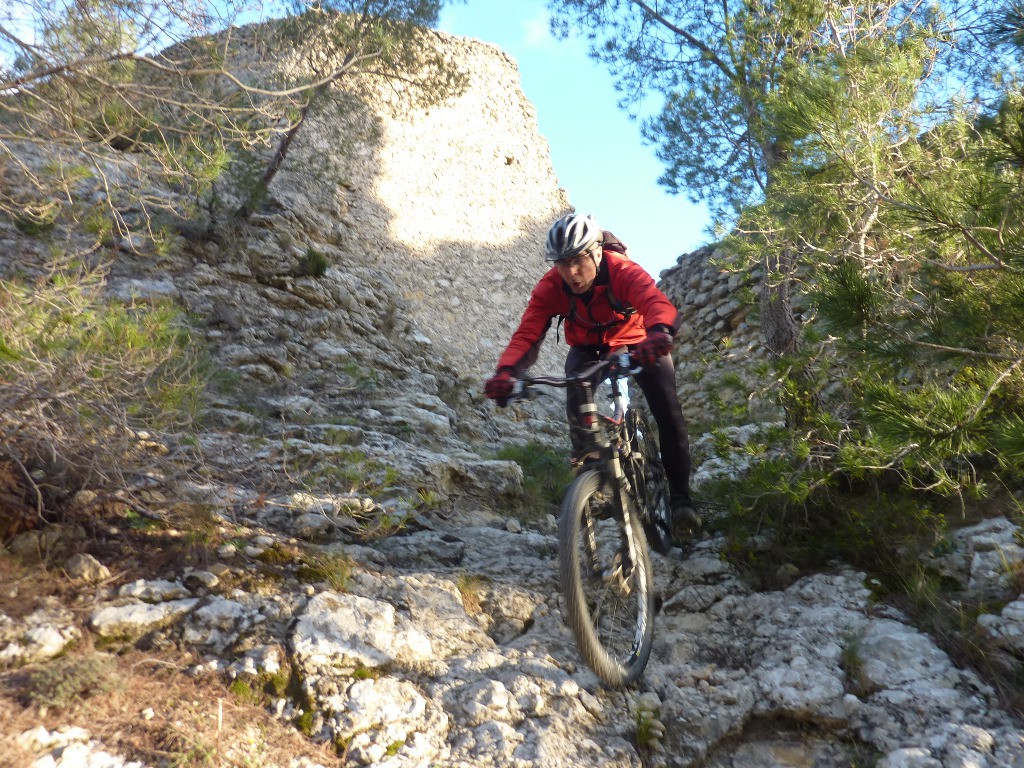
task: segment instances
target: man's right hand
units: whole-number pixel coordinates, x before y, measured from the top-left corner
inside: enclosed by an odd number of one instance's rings
[[[659,330],[651,330],[647,336],[633,351],[634,360],[645,369],[653,367],[661,356],[671,354],[673,343],[672,337],[669,333]]]
[[[499,407],[506,407],[513,392],[514,385],[516,380],[510,369],[504,368],[498,370],[494,376],[488,379],[485,383],[484,391],[486,396],[490,399],[494,400]]]

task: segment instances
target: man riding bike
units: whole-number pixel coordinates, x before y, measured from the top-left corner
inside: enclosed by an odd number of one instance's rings
[[[677,310],[646,271],[626,255],[625,247],[611,233],[603,232],[591,217],[571,213],[554,222],[548,233],[545,260],[553,265],[534,287],[519,325],[498,361],[496,372],[485,384],[485,394],[502,408],[508,404],[516,379],[537,360],[540,346],[554,318],[564,321],[566,343],[571,346],[565,362],[565,375],[570,376],[610,353],[628,349],[643,368],[636,378],[658,427],[662,459],[671,493],[672,527],[676,534],[696,532],[701,521],[692,505],[689,488],[690,457],[687,427],[676,392],[674,367],[670,355],[674,335],[681,321]],[[572,390],[567,391],[567,408],[574,463],[579,463],[579,405]]]

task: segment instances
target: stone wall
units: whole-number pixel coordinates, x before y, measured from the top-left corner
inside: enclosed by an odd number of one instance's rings
[[[682,322],[674,353],[678,387],[685,414],[691,423],[691,429],[709,429],[730,419],[728,413],[731,407],[747,405],[742,421],[753,419],[776,420],[782,414],[773,400],[771,388],[760,370],[769,358],[763,343],[755,304],[760,271],[730,265],[730,254],[720,247],[708,246],[678,257],[676,266],[661,272],[660,287],[680,310]]]

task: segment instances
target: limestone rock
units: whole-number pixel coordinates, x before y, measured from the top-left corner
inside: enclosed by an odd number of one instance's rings
[[[43,661],[56,657],[82,636],[71,612],[61,607],[39,608],[21,619],[14,619],[0,612],[0,667],[16,666]]]
[[[136,638],[152,630],[165,626],[178,616],[192,610],[198,602],[195,598],[166,601],[155,605],[141,602],[133,602],[122,605],[112,605],[102,606],[91,613],[89,620],[89,626],[98,636],[112,638]]]
[[[111,577],[110,570],[91,555],[85,554],[77,554],[69,558],[65,566],[69,576],[76,579],[81,579],[93,583],[101,582]]]

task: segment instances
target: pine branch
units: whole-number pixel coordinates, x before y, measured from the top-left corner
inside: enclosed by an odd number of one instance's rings
[[[672,22],[659,12],[642,0],[630,0],[631,3],[639,8],[652,19],[674,34],[680,37],[718,67],[729,80],[738,80],[738,75],[725,61],[721,59],[707,43],[695,37],[685,30]]]
[[[1014,370],[1024,363],[1024,358],[1018,358],[1013,364],[999,375],[979,402],[973,413],[968,417],[967,421],[972,422],[977,418],[999,384],[1011,375]]]

